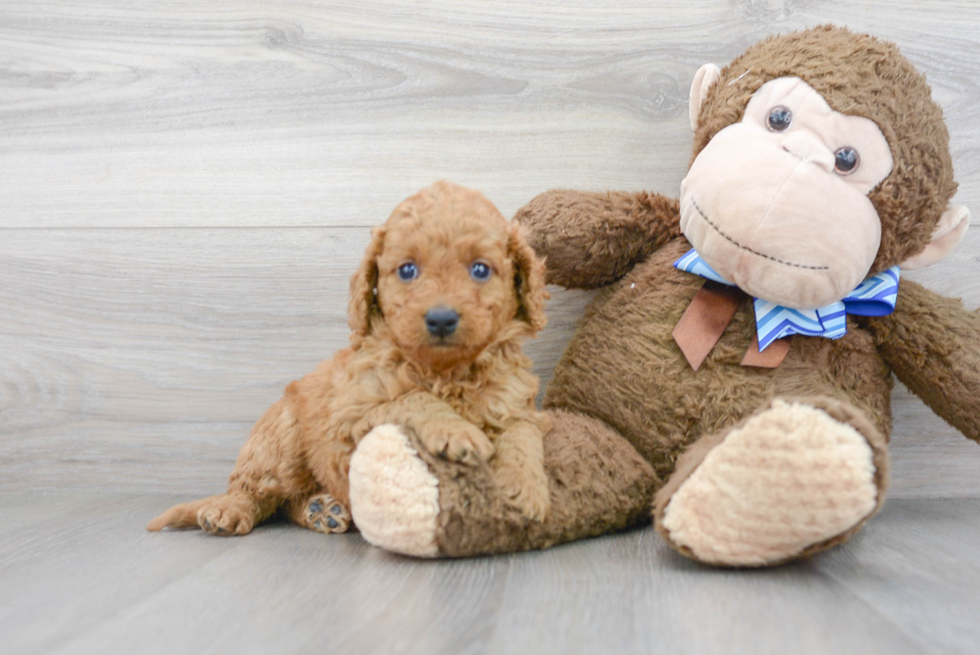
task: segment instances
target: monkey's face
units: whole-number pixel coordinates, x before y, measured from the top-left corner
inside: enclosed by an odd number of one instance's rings
[[[703,258],[718,273],[751,295],[794,308],[813,309],[842,299],[865,278],[878,252],[882,224],[867,194],[892,171],[893,161],[888,142],[874,121],[833,111],[820,94],[799,78],[787,77],[766,82],[750,99],[742,120],[719,131],[698,155],[681,187],[681,230]]]

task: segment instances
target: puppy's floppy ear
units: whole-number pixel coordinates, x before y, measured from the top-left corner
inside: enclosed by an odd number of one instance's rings
[[[525,235],[525,227],[512,221],[508,237],[508,252],[514,264],[515,274],[514,282],[519,304],[517,318],[526,321],[535,332],[542,330],[546,325],[545,301],[550,297],[545,287],[545,268],[543,260],[539,258],[528,244]]]
[[[378,273],[377,260],[382,251],[386,229],[383,225],[372,229],[372,239],[366,250],[358,270],[351,278],[348,311],[348,323],[353,332],[360,336],[365,336],[370,332],[372,316],[380,316],[380,308],[377,301],[376,290],[378,279]]]

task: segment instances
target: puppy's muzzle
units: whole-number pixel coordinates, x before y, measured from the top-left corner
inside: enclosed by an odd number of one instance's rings
[[[451,335],[456,330],[459,320],[459,315],[455,310],[442,306],[438,306],[427,311],[425,318],[426,326],[430,334],[439,338],[443,339]]]

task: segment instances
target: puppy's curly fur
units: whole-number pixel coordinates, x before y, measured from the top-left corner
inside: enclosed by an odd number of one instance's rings
[[[359,439],[376,426],[393,422],[415,432],[425,447],[453,461],[472,463],[489,460],[497,479],[515,506],[531,519],[541,520],[549,509],[549,492],[543,466],[542,434],[550,428],[547,417],[534,409],[538,384],[520,342],[545,327],[544,266],[524,240],[522,227],[507,221],[483,195],[442,180],[400,203],[384,226],[376,227],[359,269],[352,278],[349,311],[351,346],[320,364],[315,371],[286,387],[285,393],[256,424],[238,458],[227,493],[176,506],[151,521],[147,529],[198,527],[217,535],[242,535],[279,510],[299,525],[323,532],[343,532],[349,527],[348,463]],[[433,325],[433,310],[444,316]]]

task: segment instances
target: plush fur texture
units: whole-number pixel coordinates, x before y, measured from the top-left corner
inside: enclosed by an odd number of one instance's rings
[[[838,301],[865,280],[879,250],[882,223],[868,194],[894,170],[889,142],[871,119],[835,112],[818,92],[796,76],[772,80],[760,87],[744,109],[742,120],[719,131],[695,159],[681,185],[681,230],[710,268],[748,294],[797,309],[815,309]],[[853,148],[856,166],[847,174],[837,173],[837,149]],[[782,107],[792,116],[783,129],[772,128],[769,118],[776,107]]]
[[[882,318],[847,318],[847,334],[838,340],[794,336],[784,361],[775,369],[740,366],[756,329],[752,303],[747,296],[697,372],[693,370],[670,335],[704,281],[671,266],[691,246],[680,233],[677,201],[649,193],[554,191],[540,195],[517,213],[538,253],[546,257],[548,281],[571,287],[599,289],[547,387],[543,404],[555,422],[543,445],[552,501],[549,519],[530,528],[509,515],[494,492],[490,467],[463,468],[418,453],[438,482],[440,511],[434,536],[439,554],[457,556],[543,547],[621,527],[646,514],[659,487],[653,511],[659,532],[682,554],[717,565],[768,566],[812,554],[850,538],[883,503],[887,486],[887,438],[891,431],[891,371],[944,418],[974,440],[980,436],[980,315],[903,279],[895,312]],[[753,92],[767,80],[784,76],[802,77],[838,111],[865,116],[879,124],[893,152],[894,170],[868,195],[881,218],[882,240],[873,268],[881,270],[924,248],[954,189],[945,126],[923,80],[890,44],[831,27],[766,40],[732,63],[707,92],[695,141],[695,154],[721,128],[739,119]],[[707,514],[719,517],[736,506],[742,519],[727,527],[744,533],[724,542],[725,529],[695,543],[700,513],[689,500],[720,488],[729,498],[702,498]],[[747,475],[735,475],[723,465],[699,469],[721,447],[718,460],[743,462]],[[817,507],[838,502],[844,510],[829,521],[798,508]],[[774,420],[775,408],[791,405],[801,421]],[[665,511],[678,494],[688,509],[665,521]],[[828,468],[817,476],[803,475],[811,455]],[[854,482],[841,497],[833,480]]]
[[[937,414],[970,439],[980,442],[980,329],[980,313],[964,311],[961,300],[943,297],[911,281],[902,281],[896,311],[888,316],[862,320],[862,325],[873,337],[883,357],[900,381],[919,397]]]
[[[891,174],[869,194],[882,222],[882,242],[871,270],[873,275],[905,260],[922,249],[957,188],[948,143],[949,139],[941,108],[931,100],[928,83],[892,43],[832,26],[824,26],[791,34],[771,37],[752,46],[722,70],[720,78],[708,91],[700,111],[692,161],[719,130],[740,120],[752,94],[768,81],[782,77],[800,77],[824,97],[832,109],[845,114],[869,118],[880,127],[892,150],[895,166]]]
[[[888,471],[884,439],[859,416],[834,399],[818,397],[776,401],[718,437],[703,439],[684,453],[669,484],[657,491],[654,508],[659,530],[687,555],[708,563],[748,566],[772,564],[797,557],[807,548],[824,547],[823,536],[850,534],[880,506],[884,498],[879,492]],[[729,493],[733,489],[743,490],[738,494]]]
[[[549,253],[546,274],[547,283],[574,289],[592,289],[612,283],[665,244],[681,236],[678,220],[663,220],[664,217],[679,217],[679,201],[652,193],[608,192],[594,195],[568,194],[562,189],[541,194],[516,213],[515,220],[529,228],[528,237],[531,246],[537,253]],[[563,228],[559,231],[543,228],[558,224]]]
[[[509,505],[499,489],[491,466],[470,467],[441,460],[419,446],[414,436],[400,446],[392,436],[376,431],[366,436],[351,462],[351,479],[355,522],[372,543],[385,549],[417,556],[445,556],[454,557],[545,548],[555,544],[628,527],[648,516],[650,499],[661,482],[650,465],[611,428],[596,419],[563,411],[548,412],[555,427],[544,436],[545,469],[549,482],[551,511],[544,521],[532,521]],[[416,453],[437,481],[439,512],[433,532],[425,540],[417,537],[431,527],[426,510],[414,513],[415,520],[407,519],[402,507],[429,507],[429,485],[403,476],[372,476],[381,461],[410,461]],[[386,452],[383,460],[372,455],[376,450]],[[404,537],[401,530],[412,535],[410,540]]]
[[[438,547],[435,537],[439,509],[438,481],[418,455],[419,451],[414,448],[406,431],[398,425],[382,425],[371,431],[359,444],[352,457],[350,471],[350,486],[351,502],[357,509],[355,520],[364,538],[369,542],[395,552],[418,557],[432,557],[438,555]],[[389,485],[372,484],[377,480],[387,480]]]
[[[538,384],[520,342],[545,326],[543,265],[524,240],[522,228],[510,222],[480,193],[441,181],[399,204],[385,225],[376,229],[359,270],[352,278],[349,311],[352,344],[305,377],[288,385],[285,394],[256,424],[236,463],[226,494],[176,506],[150,522],[148,529],[198,527],[218,535],[245,534],[280,508],[296,523],[327,533],[348,528],[348,468],[357,440],[379,425],[396,423],[415,435],[424,450],[468,467],[489,460],[505,503],[530,520],[540,520],[548,514],[549,497],[540,440],[550,421],[533,407]],[[427,327],[427,312],[438,307],[456,310],[459,320],[452,334],[439,336]],[[470,272],[474,261],[490,267],[490,278],[478,281]],[[399,278],[399,268],[409,262],[416,267],[416,279]]]

